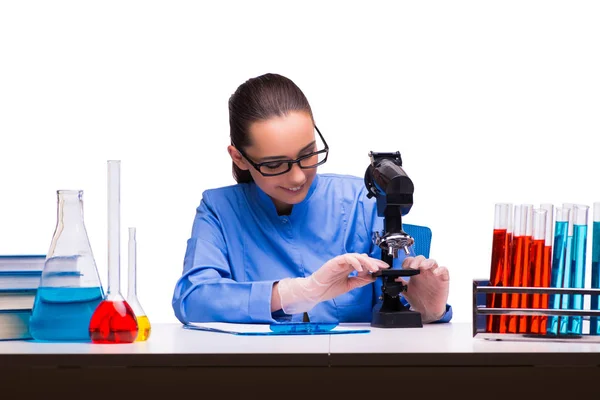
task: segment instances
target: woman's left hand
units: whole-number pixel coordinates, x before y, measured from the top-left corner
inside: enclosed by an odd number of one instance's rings
[[[422,256],[408,257],[402,263],[402,269],[415,269],[420,270],[419,274],[410,277],[407,283],[403,278],[396,278],[396,281],[402,281],[407,285],[407,289],[404,293],[405,298],[409,303],[412,310],[421,313],[423,323],[433,322],[438,320],[445,314],[449,288],[449,273],[446,267],[440,267],[435,260],[426,258]]]

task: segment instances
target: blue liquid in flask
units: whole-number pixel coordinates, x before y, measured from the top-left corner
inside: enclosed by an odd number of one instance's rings
[[[35,340],[46,341],[90,341],[89,326],[91,318],[95,310],[104,298],[104,293],[102,287],[39,287],[37,293],[30,322],[30,333]]]

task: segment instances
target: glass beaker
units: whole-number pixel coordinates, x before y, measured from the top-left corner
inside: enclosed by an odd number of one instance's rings
[[[40,280],[34,303],[29,327],[31,336],[36,340],[55,341],[90,341],[88,328],[93,312],[103,299],[104,294],[83,219],[83,190],[57,190],[57,223]]]
[[[108,284],[106,298],[101,302],[93,313],[89,326],[89,333],[93,343],[131,343],[137,338],[138,328],[136,318],[134,313],[127,301],[122,296],[120,290],[120,160],[108,160]]]
[[[129,227],[128,256],[128,290],[127,301],[133,310],[137,320],[138,326],[138,334],[135,341],[145,341],[149,338],[151,331],[151,325],[149,320],[141,305],[137,296],[137,252],[136,229],[135,227]]]

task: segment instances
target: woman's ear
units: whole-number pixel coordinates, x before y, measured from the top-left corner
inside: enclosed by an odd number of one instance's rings
[[[228,145],[227,150],[233,162],[234,162],[236,166],[242,170],[248,170],[249,166],[245,159],[233,145]]]

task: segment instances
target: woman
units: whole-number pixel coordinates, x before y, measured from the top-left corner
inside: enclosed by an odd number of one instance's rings
[[[372,243],[372,234],[382,223],[376,212],[376,202],[368,199],[363,178],[334,174],[317,174],[317,167],[327,161],[328,145],[315,124],[311,108],[302,91],[288,78],[274,74],[267,74],[249,80],[242,84],[229,99],[231,145],[227,149],[233,163],[233,176],[239,184],[205,191],[197,209],[184,260],[183,275],[177,280],[172,303],[175,314],[182,323],[193,322],[270,323],[289,321],[338,322],[369,322],[378,296],[372,273],[390,266],[380,260],[380,249]],[[439,266],[434,260],[418,256],[405,258],[401,267],[419,269],[420,273],[409,280],[405,299],[413,310],[420,312],[424,323],[450,321],[453,312],[447,304],[449,278],[447,268]]]

